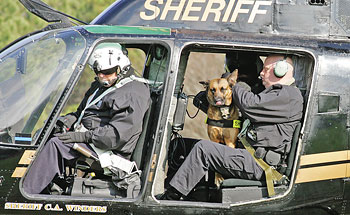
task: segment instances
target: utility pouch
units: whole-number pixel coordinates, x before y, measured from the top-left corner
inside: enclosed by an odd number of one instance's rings
[[[141,186],[140,173],[138,172],[134,172],[130,174],[125,174],[125,171],[124,174],[118,175],[120,176],[113,175],[112,178],[113,183],[119,190],[123,190],[126,191],[126,198],[136,198],[139,194],[141,190]]]
[[[271,166],[277,166],[280,162],[281,158],[281,154],[275,152],[271,150],[270,150],[266,153],[265,157],[265,161]]]
[[[125,192],[117,190],[112,181],[98,179],[82,178],[75,178],[74,180],[73,187],[71,192],[71,196],[76,196],[85,197],[89,196],[98,197],[123,197],[125,196]]]
[[[259,147],[255,150],[254,156],[259,159],[263,159],[266,155],[267,152],[266,152],[265,148]]]

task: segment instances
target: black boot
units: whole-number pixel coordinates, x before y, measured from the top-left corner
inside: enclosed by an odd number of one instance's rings
[[[171,187],[168,189],[163,193],[156,196],[157,199],[160,200],[180,200],[180,199],[182,196],[182,194],[174,188],[172,187]]]

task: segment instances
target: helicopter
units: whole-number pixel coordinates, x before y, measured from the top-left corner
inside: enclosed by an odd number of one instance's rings
[[[166,214],[350,214],[349,204],[350,196],[349,140],[350,126],[350,72],[349,68],[350,46],[349,5],[346,0],[151,0],[140,1],[118,0],[90,22],[72,26],[70,19],[76,19],[54,9],[39,0],[19,0],[29,11],[50,23],[47,27],[17,39],[0,51],[0,214],[7,214]],[[251,75],[258,79],[259,62],[271,54],[289,55],[294,61],[294,77],[304,99],[303,119],[293,135],[292,147],[286,161],[287,165],[283,173],[288,179],[283,183],[274,185],[275,195],[269,195],[266,185],[259,181],[226,179],[218,188],[204,182],[206,193],[194,190],[192,198],[187,200],[158,200],[156,196],[164,191],[172,154],[172,139],[174,135],[188,138],[207,139],[205,119],[206,115],[189,101],[203,88],[198,82],[222,75],[230,59],[244,71],[243,65],[253,65],[254,71]],[[140,176],[141,184],[121,195],[116,195],[110,182],[101,189],[88,187],[83,181],[98,177],[89,163],[77,162],[66,167],[70,185],[69,195],[47,194],[33,194],[24,192],[22,182],[35,159],[51,135],[58,118],[65,110],[66,103],[80,93],[75,91],[83,76],[93,78],[93,73],[87,66],[88,59],[97,45],[110,42],[120,44],[128,50],[130,59],[140,78],[149,81],[152,101],[143,123],[143,130],[131,159],[142,172]],[[203,194],[211,197],[203,200]]]

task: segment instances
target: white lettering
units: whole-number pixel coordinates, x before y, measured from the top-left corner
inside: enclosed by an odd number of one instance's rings
[[[189,0],[189,1],[185,9],[184,13],[182,17],[182,20],[187,21],[198,21],[199,19],[199,17],[197,16],[189,16],[189,13],[192,11],[201,11],[202,7],[194,7],[193,4],[195,2],[202,3],[206,1],[207,0]]]
[[[5,203],[5,207],[3,208],[8,209],[26,210],[41,210],[42,206],[42,204],[38,204],[24,203]]]
[[[252,5],[250,4],[254,4],[254,1],[248,0],[238,0],[237,4],[234,11],[230,22],[236,22],[237,17],[239,13],[243,14],[244,13],[249,13],[249,9],[242,9],[242,5],[247,4]]]
[[[67,211],[73,211],[74,210],[74,206],[72,205],[65,205]]]
[[[256,14],[263,14],[263,15],[267,13],[267,10],[259,10],[259,6],[262,5],[270,6],[272,3],[272,1],[256,1],[256,2],[253,7],[252,11],[248,20],[248,23],[253,23],[255,18]]]
[[[142,20],[154,20],[158,18],[161,20],[174,21],[191,21],[195,22],[199,21],[204,22],[209,21],[220,22],[237,22],[237,18],[241,23],[244,20],[248,23],[253,23],[258,14],[264,15],[267,14],[268,9],[271,8],[272,2],[271,0],[196,0],[145,0],[144,6],[145,10],[139,13]],[[238,19],[240,14],[247,14],[245,19]],[[169,17],[169,13],[174,14],[173,17]],[[270,6],[269,8],[264,9],[263,6]],[[209,15],[212,20],[208,20]]]
[[[230,0],[229,4],[228,5],[222,21],[223,22],[227,22],[232,10],[233,6],[235,2],[235,0]]]
[[[157,1],[158,4],[163,4],[163,0],[146,0],[144,5],[145,9],[150,11],[154,13],[150,15],[146,15],[146,12],[140,12],[140,17],[144,20],[152,20],[157,18],[160,13],[160,9],[157,7],[151,4],[152,1]]]
[[[171,6],[172,0],[168,0],[166,3],[165,8],[164,6],[163,12],[160,18],[160,20],[165,20],[166,17],[168,12],[171,10],[172,10],[176,11],[175,15],[173,19],[174,20],[178,20],[180,16],[183,9],[184,5],[186,1],[187,0],[180,0],[180,2],[178,6]]]
[[[45,210],[51,210],[52,209],[52,205],[50,204],[46,204],[44,207]]]
[[[50,211],[63,211],[63,209],[58,206],[60,205],[56,204],[55,207],[51,207],[53,206],[50,204],[46,204],[44,207],[45,210]]]
[[[220,22],[221,12],[224,8],[226,4],[224,0],[209,0],[209,1],[202,17],[201,21],[206,21],[208,17],[209,13],[214,13],[215,15],[214,21],[216,22]],[[219,7],[217,8],[213,8],[214,3],[215,4],[219,4]]]
[[[105,206],[96,206],[80,205],[65,205],[67,211],[82,212],[87,212],[102,213],[106,213],[107,211],[107,207]]]

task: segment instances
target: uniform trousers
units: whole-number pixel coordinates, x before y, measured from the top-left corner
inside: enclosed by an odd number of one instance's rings
[[[64,160],[71,160],[83,156],[72,147],[75,143],[64,143],[56,137],[52,138],[46,143],[41,151],[37,156],[30,168],[23,182],[23,188],[25,192],[32,194],[38,194],[53,180],[56,175],[62,175],[64,172]],[[81,143],[76,143],[79,145],[90,151],[97,157],[97,155],[94,151],[89,144]]]
[[[255,161],[251,154],[247,150],[239,148],[234,149],[227,146],[206,140],[201,140],[195,144],[193,148],[170,182],[170,185],[181,193],[186,196],[197,184],[205,175],[209,170],[220,173],[225,178],[238,178],[254,180],[260,180],[264,174],[263,170]]]

